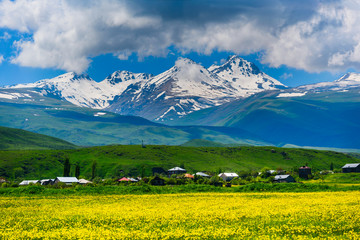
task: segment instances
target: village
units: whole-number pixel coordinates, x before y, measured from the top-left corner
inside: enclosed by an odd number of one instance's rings
[[[244,177],[234,172],[223,172],[216,175],[211,175],[207,172],[197,172],[193,174],[188,173],[186,169],[177,166],[166,171],[160,167],[156,167],[152,169],[152,177],[123,177],[116,179],[100,179],[102,180],[91,179],[94,181],[87,180],[83,178],[79,179],[76,177],[57,177],[52,179],[30,180],[24,180],[17,184],[20,186],[36,185],[49,186],[63,186],[61,187],[79,185],[94,185],[94,183],[112,184],[110,185],[119,184],[124,185],[145,183],[156,186],[173,185],[178,185],[192,183],[208,184],[221,187],[223,186],[230,187],[233,185],[242,185],[241,179]],[[258,178],[266,179],[262,182],[273,183],[292,183],[297,182],[296,179],[306,180],[312,178],[312,169],[307,166],[303,166],[298,169],[297,176],[292,175],[283,170],[274,170],[266,169],[257,173],[258,176],[252,176],[253,179]],[[360,163],[347,163],[341,169],[343,173],[360,173]],[[322,171],[323,174],[334,174],[334,171],[327,170],[326,172]],[[5,184],[9,182],[4,178],[0,178],[0,182]]]

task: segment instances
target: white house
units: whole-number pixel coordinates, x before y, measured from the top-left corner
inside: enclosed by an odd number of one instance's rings
[[[210,178],[211,176],[202,172],[197,172],[195,175],[207,178]]]
[[[91,181],[84,179],[79,179],[78,183],[84,185],[91,183],[93,183]]]
[[[240,177],[235,173],[219,173],[221,174],[217,175],[225,181],[230,181],[235,178]]]
[[[61,182],[66,184],[67,185],[71,185],[73,183],[79,183],[78,179],[75,177],[57,177],[54,182],[54,184]]]
[[[21,186],[25,186],[30,184],[30,183],[34,184],[39,183],[41,182],[38,180],[24,180],[20,183],[18,184]]]

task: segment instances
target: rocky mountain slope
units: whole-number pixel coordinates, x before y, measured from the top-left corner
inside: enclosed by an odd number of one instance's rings
[[[237,99],[247,97],[255,93],[267,90],[282,89],[286,87],[276,80],[262,72],[253,64],[237,56],[231,56],[222,66],[212,66],[207,69],[189,59],[181,58],[177,60],[174,67],[156,76],[142,73],[133,73],[125,71],[117,71],[101,82],[96,82],[86,75],[78,75],[74,73],[68,73],[52,79],[48,79],[29,84],[23,84],[7,87],[13,89],[32,89],[42,95],[53,96],[70,102],[78,106],[105,110],[121,114],[141,116],[150,120],[160,121],[176,119],[192,112],[222,104]]]

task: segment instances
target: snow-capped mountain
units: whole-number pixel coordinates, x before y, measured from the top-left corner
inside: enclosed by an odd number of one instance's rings
[[[237,96],[242,97],[246,97],[258,92],[266,90],[270,90],[283,89],[287,87],[281,83],[263,72],[261,72],[257,66],[253,63],[247,61],[235,55],[228,58],[227,62],[220,66],[212,65],[208,70],[217,75],[223,79],[227,80],[235,90],[236,88]]]
[[[210,72],[202,66],[189,59],[179,58],[172,68],[152,78],[143,85],[139,83],[131,86],[119,97],[111,105],[108,110],[124,114],[138,115],[150,119],[161,120],[165,118],[172,118],[184,115],[194,111],[218,105],[237,97],[236,90],[232,88],[230,84],[225,80]]]
[[[58,76],[52,79],[47,79],[41,80],[37,82],[28,84],[20,84],[7,87],[10,88],[34,88],[34,90],[39,92],[42,95],[52,95],[57,97],[62,98],[76,105],[84,107],[96,108],[99,109],[104,108],[107,104],[108,98],[106,93],[102,89],[98,87],[98,83],[93,80],[87,75],[78,75],[72,72]]]
[[[360,74],[358,73],[347,73],[339,79],[332,82],[322,82],[315,84],[301,86],[296,88],[297,90],[316,91],[322,92],[323,91],[342,91],[352,89],[350,88],[360,87]]]
[[[79,106],[106,110],[126,115],[135,115],[158,121],[169,120],[183,116],[198,110],[220,105],[238,98],[247,97],[255,93],[266,90],[281,89],[287,87],[276,80],[262,72],[254,64],[236,56],[232,56],[221,66],[212,66],[207,69],[191,60],[180,57],[172,68],[156,76],[143,73],[133,73],[126,71],[116,71],[101,82],[96,82],[86,75],[78,75],[74,73],[67,73],[52,79],[47,79],[29,84],[20,84],[8,88],[31,88],[41,94],[52,95],[61,98]]]
[[[347,73],[337,80],[330,82],[322,82],[314,84],[305,85],[290,89],[284,92],[279,94],[278,97],[299,97],[304,96],[309,93],[316,93],[333,91],[340,92],[345,92],[350,90],[354,88],[360,88],[360,74],[358,73]]]

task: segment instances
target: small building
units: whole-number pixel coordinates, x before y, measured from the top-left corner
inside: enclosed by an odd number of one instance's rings
[[[194,176],[190,174],[187,173],[183,176],[186,178],[190,179],[194,179]]]
[[[200,176],[206,178],[210,178],[211,176],[202,172],[198,172],[194,175]]]
[[[173,168],[168,170],[168,175],[170,176],[174,174],[183,174],[187,172],[185,169],[179,167],[175,167]]]
[[[345,164],[342,168],[342,172],[344,173],[359,172],[360,172],[360,163],[352,163],[348,164]]]
[[[77,183],[79,182],[77,178],[75,177],[58,177],[54,180],[54,184],[61,183],[65,183],[67,185],[72,185],[73,183]]]
[[[131,180],[125,177],[122,178],[117,181],[122,182],[128,182]]]
[[[55,179],[42,179],[41,181],[40,179],[40,184],[43,185],[52,185]]]
[[[38,180],[24,180],[18,184],[20,185],[18,186],[25,186],[31,184],[36,184],[41,182]]]
[[[79,184],[84,185],[93,183],[91,181],[84,179],[79,179]]]
[[[165,180],[159,177],[160,176],[156,176],[148,182],[151,183],[149,184],[156,186],[161,186],[165,185]]]
[[[281,183],[286,183],[295,182],[295,179],[290,175],[276,175],[274,178],[274,182]]]
[[[0,184],[8,182],[5,178],[1,177],[0,178]]]
[[[225,181],[230,181],[235,178],[240,177],[235,173],[219,173],[221,174],[217,175]]]
[[[131,181],[129,182],[137,182],[140,181],[134,178],[127,178]]]
[[[299,177],[304,179],[308,179],[311,174],[311,168],[307,166],[303,166],[299,168]]]

